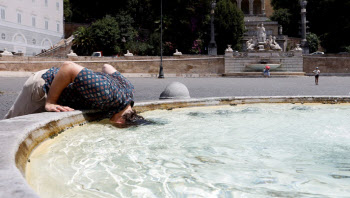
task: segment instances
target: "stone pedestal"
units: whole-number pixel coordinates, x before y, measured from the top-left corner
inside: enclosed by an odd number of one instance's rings
[[[217,48],[216,43],[210,43],[208,47],[208,55],[217,55]]]
[[[225,57],[232,57],[233,55],[233,51],[225,51]]]

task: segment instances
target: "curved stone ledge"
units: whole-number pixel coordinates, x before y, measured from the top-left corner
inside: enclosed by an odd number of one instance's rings
[[[40,198],[31,188],[27,183],[24,177],[26,163],[31,152],[35,147],[43,141],[49,138],[57,135],[68,128],[87,122],[103,118],[104,114],[100,112],[92,111],[83,112],[79,111],[70,112],[54,113],[50,112],[28,115],[0,121],[0,197],[23,198]],[[328,104],[345,103],[350,103],[350,96],[276,96],[270,97],[224,97],[196,99],[174,100],[165,100],[139,103],[135,105],[135,109],[140,112],[158,109],[168,109],[199,106],[226,105],[260,103],[324,103]]]

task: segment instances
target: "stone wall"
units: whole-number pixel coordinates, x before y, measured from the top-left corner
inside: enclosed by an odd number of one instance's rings
[[[67,58],[35,57],[0,57],[0,71],[37,71],[55,66],[56,67],[61,66],[64,61],[73,61],[90,69],[97,71],[101,71],[101,66],[106,63],[113,65],[116,69],[122,73],[141,74],[150,74],[148,76],[155,76],[159,73],[160,57],[154,56],[134,56],[132,57],[120,57],[116,58],[108,57],[71,57]],[[183,55],[185,56],[174,57],[176,56],[163,57],[163,62],[164,74],[168,76],[186,76],[190,77],[209,76],[221,76],[224,72],[224,60],[223,56],[191,56]]]
[[[303,70],[308,74],[306,75],[312,75],[312,71],[315,70],[315,67],[319,67],[320,71],[321,71],[321,75],[350,75],[350,55],[342,55],[330,54],[326,54],[324,55],[311,55],[305,56],[303,57],[304,61],[304,66]]]

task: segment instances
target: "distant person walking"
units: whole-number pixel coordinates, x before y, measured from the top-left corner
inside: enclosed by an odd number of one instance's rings
[[[315,84],[318,85],[318,82],[320,71],[318,67],[316,67],[316,68],[313,72],[315,75]]]

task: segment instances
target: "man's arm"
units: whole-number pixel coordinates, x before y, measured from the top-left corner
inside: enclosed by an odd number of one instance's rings
[[[70,83],[74,81],[75,78],[84,67],[81,66],[72,62],[64,62],[63,66],[60,69],[56,75],[51,85],[46,102],[45,107],[46,111],[61,112],[70,111],[75,110],[69,107],[58,105],[57,102],[62,92]]]

